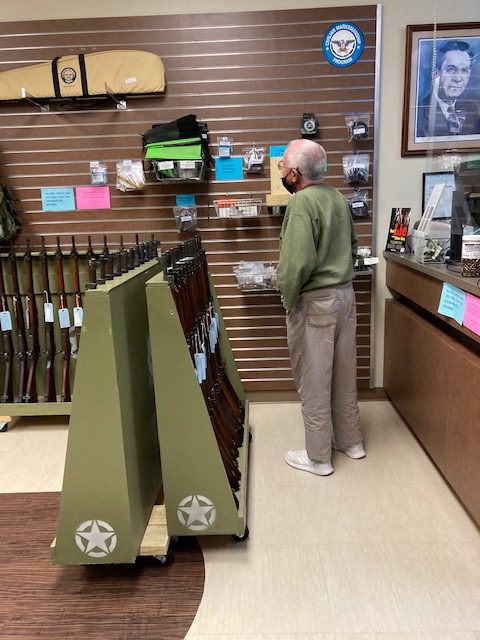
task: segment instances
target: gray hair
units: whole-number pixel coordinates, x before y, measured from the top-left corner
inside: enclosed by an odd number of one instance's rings
[[[290,167],[298,169],[304,179],[313,183],[321,182],[324,176],[327,164],[327,155],[324,148],[314,141],[307,139],[298,139],[290,142],[286,151],[288,155],[288,163]]]

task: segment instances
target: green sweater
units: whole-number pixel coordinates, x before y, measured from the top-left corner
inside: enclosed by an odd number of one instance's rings
[[[353,267],[357,252],[357,239],[348,204],[344,197],[334,188],[325,184],[317,184],[308,186],[294,195],[288,204],[280,235],[280,255],[277,273],[278,285],[282,294],[284,307],[289,311],[295,307],[300,294],[310,290],[331,286],[351,281],[354,274]]]

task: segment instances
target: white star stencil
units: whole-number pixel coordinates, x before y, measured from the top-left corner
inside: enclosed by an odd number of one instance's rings
[[[191,495],[181,500],[178,506],[177,515],[181,523],[188,528],[194,531],[202,531],[213,525],[216,518],[216,509],[213,503],[207,497],[200,495]]]
[[[92,557],[104,557],[113,551],[116,547],[117,537],[113,528],[107,523],[101,520],[89,520],[82,523],[77,529],[75,535],[75,541],[80,550]],[[93,550],[98,549],[98,551]]]

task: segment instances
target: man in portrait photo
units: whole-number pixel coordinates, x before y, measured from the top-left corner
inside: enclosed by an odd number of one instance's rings
[[[416,138],[446,137],[455,136],[476,135],[480,134],[480,97],[476,74],[478,69],[475,54],[468,42],[457,39],[448,39],[440,42],[436,54],[436,66],[432,81],[425,73],[423,78],[419,78],[418,89],[419,100],[418,105],[416,127]],[[424,71],[429,73],[424,63]]]

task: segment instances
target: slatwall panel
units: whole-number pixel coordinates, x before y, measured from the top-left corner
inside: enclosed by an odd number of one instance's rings
[[[239,369],[247,391],[294,389],[286,344],[285,318],[278,294],[241,293],[236,287],[232,269],[241,259],[277,263],[281,217],[270,215],[265,206],[257,219],[216,219],[212,202],[220,196],[264,198],[270,191],[268,160],[265,173],[230,182],[216,181],[211,169],[206,183],[162,185],[148,169],[148,186],[142,194],[124,193],[115,190],[115,161],[142,158],[141,134],[154,123],[166,122],[192,112],[209,126],[212,151],[215,155],[217,136],[228,135],[234,142],[234,154],[241,155],[243,145],[283,145],[300,135],[301,114],[314,111],[321,125],[318,139],[329,152],[328,181],[348,194],[351,190],[343,182],[341,156],[354,150],[370,152],[373,161],[373,126],[368,140],[348,144],[344,116],[351,111],[369,112],[373,124],[375,71],[376,6],[317,9],[103,19],[43,21],[0,24],[0,71],[51,60],[57,56],[111,49],[143,49],[160,55],[166,67],[167,90],[163,97],[127,98],[127,111],[118,111],[111,102],[84,109],[74,102],[63,105],[52,102],[52,113],[43,113],[29,102],[0,103],[0,157],[2,182],[11,187],[24,226],[18,245],[27,237],[44,235],[52,248],[57,234],[66,242],[73,233],[81,250],[89,233],[98,246],[105,232],[114,244],[121,232],[129,242],[137,231],[145,240],[153,231],[165,250],[190,236],[177,233],[172,210],[176,194],[195,193],[199,217],[199,227]],[[112,206],[109,210],[42,212],[40,187],[88,185],[90,160],[103,160],[108,164]],[[340,70],[325,62],[321,49],[322,37],[332,22],[350,19],[364,32],[366,49],[357,64]],[[355,279],[358,304],[358,386],[367,389],[370,378],[370,342],[371,280],[367,274]],[[360,245],[372,245],[372,222],[369,218],[356,224]],[[370,211],[372,207],[373,181],[368,186]]]

